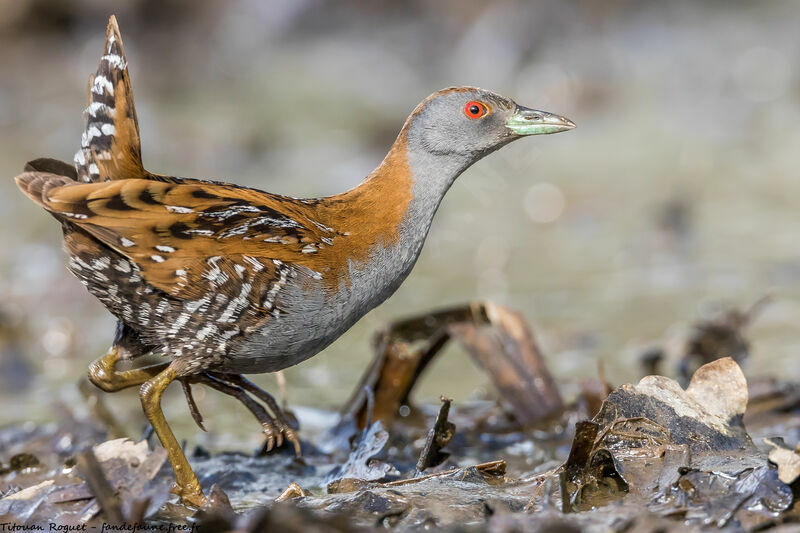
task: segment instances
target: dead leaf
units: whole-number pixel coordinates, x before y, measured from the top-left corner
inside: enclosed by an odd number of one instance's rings
[[[794,483],[800,476],[800,453],[785,444],[782,438],[776,438],[768,439],[766,438],[762,440],[773,448],[769,453],[769,461],[777,465],[779,479],[788,485]]]
[[[426,441],[416,466],[416,471],[419,476],[425,469],[440,465],[448,458],[450,454],[441,451],[450,441],[455,434],[456,426],[447,419],[452,400],[445,398],[443,395],[440,399],[442,404],[433,427],[428,433]]]
[[[307,497],[308,493],[298,484],[296,482],[292,482],[275,500],[275,502],[280,502],[303,497]]]
[[[689,522],[711,523],[722,528],[733,520],[748,524],[747,529],[763,527],[792,505],[792,490],[778,479],[777,471],[768,465],[766,455],[753,444],[741,421],[748,401],[747,384],[739,366],[730,358],[723,358],[703,366],[695,373],[686,391],[671,379],[660,376],[646,376],[636,385],[624,385],[611,393],[593,422],[602,428],[594,447],[603,439],[614,458],[617,469],[628,481],[631,495],[662,515],[683,514]],[[638,429],[628,424],[638,420]]]
[[[675,444],[687,444],[692,452],[699,452],[749,449],[754,455],[758,452],[740,422],[747,405],[747,382],[739,366],[731,358],[723,358],[703,366],[696,373],[685,391],[673,380],[663,376],[647,376],[636,385],[624,385],[610,394],[594,421],[604,427],[618,419],[627,418],[646,418],[667,429]]]
[[[333,470],[326,476],[325,483],[329,485],[334,482],[344,479],[352,479],[368,481],[375,481],[383,478],[388,474],[396,471],[393,466],[373,458],[382,453],[389,439],[389,434],[383,427],[381,421],[375,421],[368,430],[364,431],[356,449],[350,454],[345,464]]]

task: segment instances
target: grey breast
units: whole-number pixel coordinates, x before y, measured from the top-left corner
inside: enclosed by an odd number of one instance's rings
[[[402,242],[389,248],[377,246],[363,264],[349,264],[350,284],[341,283],[334,294],[326,293],[322,280],[314,279],[299,270],[295,283],[287,284],[277,297],[276,306],[283,312],[265,323],[261,329],[246,336],[234,347],[226,358],[225,365],[226,372],[249,373],[273,372],[299,363],[317,354],[340,336],[368,312],[391,296],[410,272],[422,246],[415,246],[410,251]]]

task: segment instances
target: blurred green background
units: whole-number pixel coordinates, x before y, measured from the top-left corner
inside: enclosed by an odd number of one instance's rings
[[[159,173],[221,179],[295,196],[329,195],[354,186],[379,163],[410,110],[430,92],[451,85],[476,85],[511,96],[521,104],[566,115],[580,126],[568,134],[520,141],[478,163],[460,178],[443,203],[416,269],[395,296],[315,359],[287,371],[289,402],[335,410],[347,397],[371,356],[371,333],[388,321],[446,305],[487,298],[523,311],[533,326],[557,378],[564,383],[595,374],[602,359],[608,380],[617,384],[641,377],[637,355],[651,343],[678,343],[689,322],[726,305],[746,305],[769,291],[777,298],[752,327],[753,350],[746,373],[800,377],[796,354],[800,343],[800,212],[800,82],[798,75],[800,3],[792,1],[501,1],[454,0],[422,2],[290,0],[202,1],[0,0],[0,191],[0,423],[51,419],[53,401],[82,407],[74,384],[112,339],[114,320],[64,269],[58,225],[17,191],[12,180],[28,159],[47,156],[70,160],[79,143],[87,77],[100,59],[107,16],[116,12],[125,42],[138,112],[146,167]],[[170,391],[165,410],[181,436],[209,446],[246,446],[258,441],[258,427],[238,404],[197,390],[210,433],[194,431],[179,390]],[[490,384],[454,347],[436,361],[415,396],[423,401],[444,394],[458,400],[492,395]],[[108,399],[114,411],[133,429],[144,425],[135,392],[128,391]],[[275,391],[273,376],[257,376],[258,382]]]

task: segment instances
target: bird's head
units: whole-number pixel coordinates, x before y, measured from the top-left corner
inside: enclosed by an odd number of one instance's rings
[[[438,155],[452,155],[469,159],[471,163],[512,141],[527,136],[557,133],[575,128],[575,124],[567,118],[551,113],[520,106],[510,99],[492,92],[472,87],[457,87],[438,91],[427,98],[414,110],[407,123],[409,139],[426,151]]]

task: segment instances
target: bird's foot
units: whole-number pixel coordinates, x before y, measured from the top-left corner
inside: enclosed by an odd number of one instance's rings
[[[290,421],[295,419],[291,416],[286,415],[271,395],[239,374],[226,374],[211,372],[204,372],[193,376],[184,383],[184,388],[193,418],[203,430],[202,420],[191,394],[190,383],[202,383],[237,399],[251,411],[261,425],[266,438],[261,454],[268,452],[283,445],[284,441],[292,443],[296,456],[301,457],[301,445],[295,429],[296,419],[294,424]],[[251,397],[248,393],[252,394],[265,405],[263,405]],[[275,415],[269,413],[265,406]]]
[[[171,492],[179,496],[183,504],[189,507],[197,509],[201,509],[207,505],[208,501],[196,480],[195,483],[191,483],[187,485],[182,485],[177,482],[172,484]]]
[[[262,430],[266,437],[266,441],[264,447],[264,452],[269,452],[283,445],[284,440],[288,443],[292,443],[296,456],[300,458],[301,454],[300,442],[296,433],[283,419],[275,417],[267,421],[262,421]]]
[[[280,429],[283,436],[287,442],[292,443],[297,458],[301,456],[301,447],[299,438],[294,428],[295,426],[290,422],[289,418],[274,400],[269,406],[274,414],[274,420]],[[292,418],[296,424],[296,419],[292,416]]]

